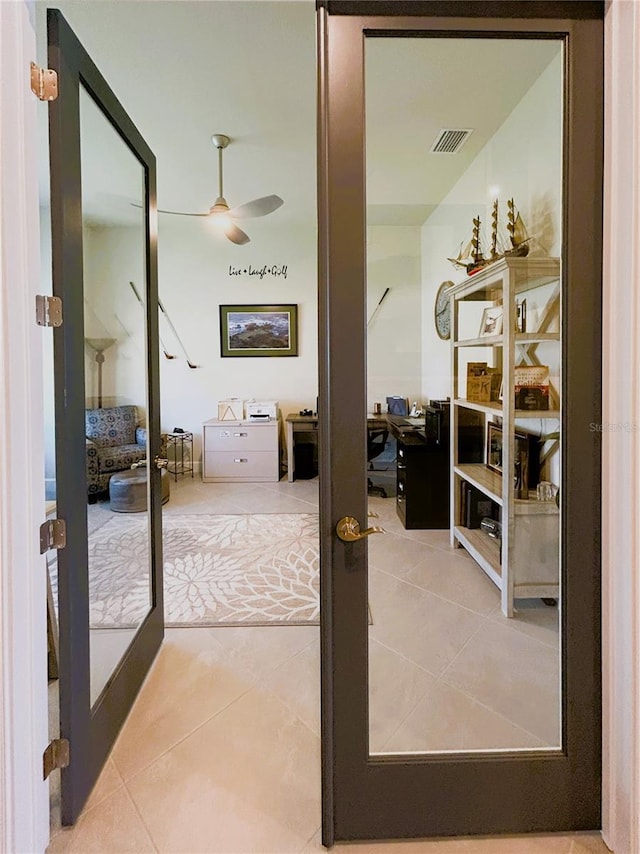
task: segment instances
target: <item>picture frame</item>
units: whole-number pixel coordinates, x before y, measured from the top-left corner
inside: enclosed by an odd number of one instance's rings
[[[516,499],[528,499],[529,463],[529,443],[530,439],[528,435],[515,432],[514,471],[513,480]],[[503,435],[502,426],[494,422],[488,422],[487,427],[486,460],[487,467],[499,474],[503,474],[502,456],[503,452]]]
[[[298,356],[298,304],[242,304],[240,305],[220,305],[220,345],[222,357],[247,357]]]
[[[484,309],[481,320],[479,337],[484,337],[498,335],[502,334],[503,314],[502,306],[489,306]]]
[[[488,422],[487,427],[486,458],[486,464],[488,468],[502,475],[502,427],[494,422]]]

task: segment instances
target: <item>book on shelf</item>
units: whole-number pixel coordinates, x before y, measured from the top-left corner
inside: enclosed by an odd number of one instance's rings
[[[497,518],[498,506],[491,499],[478,489],[468,482],[463,480],[461,483],[461,522],[466,528],[473,529],[480,528],[480,522],[484,517]]]
[[[549,367],[545,365],[519,365],[514,367],[514,385],[519,386],[537,386],[549,384]]]
[[[515,366],[514,371],[514,382],[515,408],[522,410],[549,410],[549,367],[544,365],[527,365],[525,366]]]
[[[529,386],[516,386],[514,390],[515,392],[515,408],[521,410],[529,411],[540,410],[549,410],[549,385]]]

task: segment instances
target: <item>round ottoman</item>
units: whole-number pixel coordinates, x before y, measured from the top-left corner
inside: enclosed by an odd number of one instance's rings
[[[147,507],[147,472],[146,468],[141,467],[136,469],[127,470],[114,474],[109,482],[110,507],[112,511],[128,513],[145,511]],[[170,490],[170,481],[168,472],[163,468],[161,475],[162,505],[169,500]]]

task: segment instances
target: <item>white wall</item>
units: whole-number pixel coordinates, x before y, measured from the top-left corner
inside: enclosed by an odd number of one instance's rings
[[[422,366],[422,397],[444,398],[449,395],[451,386],[449,342],[443,342],[437,337],[433,320],[433,306],[438,286],[445,280],[460,281],[465,272],[454,268],[447,258],[456,256],[461,244],[471,239],[472,217],[479,215],[483,223],[483,244],[486,255],[490,245],[491,206],[494,198],[500,199],[501,234],[506,238],[506,199],[513,197],[530,234],[534,236],[530,254],[558,255],[560,251],[562,166],[561,161],[562,95],[562,61],[559,54],[549,65],[427,221],[422,228],[423,342]],[[529,312],[541,307],[547,296],[541,293],[528,306]]]
[[[177,330],[191,362],[202,367],[189,369],[176,341],[180,359],[161,361],[162,429],[179,426],[200,434],[202,421],[217,416],[217,401],[231,397],[278,400],[283,417],[304,407],[315,409],[317,393],[317,285],[316,232],[314,227],[278,227],[276,211],[273,222],[254,220],[244,224],[252,243],[238,247],[216,234],[212,236],[210,222],[166,217],[161,219],[159,233],[159,291],[164,306]],[[219,306],[227,304],[298,304],[298,357],[220,357]],[[286,275],[250,275],[248,271],[274,267],[286,269]],[[230,275],[230,268],[246,270],[248,274]],[[175,341],[167,331],[165,343]],[[167,327],[161,326],[163,338]]]
[[[380,402],[385,412],[386,396],[397,395],[421,402],[421,361],[422,345],[420,255],[420,227],[376,226],[368,228],[367,253],[367,270],[368,366],[367,387],[368,411],[373,411],[373,403]],[[388,287],[389,291],[376,312],[376,308]]]
[[[145,300],[144,236],[141,229],[134,227],[86,227],[83,232],[84,274],[84,338],[113,339],[117,342],[105,350],[102,371],[103,406],[130,404],[138,406],[143,417],[146,411],[146,346],[144,312],[129,283],[133,281],[141,298]],[[85,343],[85,387],[88,407],[97,406],[98,382],[98,366],[95,360],[96,351]]]
[[[217,402],[230,397],[278,400],[283,416],[306,407],[314,409],[317,395],[317,290],[316,230],[308,227],[284,228],[258,220],[244,224],[252,242],[238,247],[213,231],[208,220],[161,216],[159,230],[159,293],[164,307],[179,336],[179,342],[161,312],[160,333],[167,351],[177,358],[169,360],[161,354],[161,428],[166,431],[178,426],[195,434],[194,460],[200,457],[202,422],[217,415]],[[139,236],[134,229],[116,228],[90,228],[87,249],[86,325],[93,319],[99,332],[101,325],[109,337],[117,337],[119,342],[106,352],[103,373],[103,396],[141,405],[144,385],[144,339],[141,333],[142,311],[128,283],[132,279],[141,287]],[[219,306],[225,304],[272,304],[293,303],[298,306],[298,357],[221,358]],[[91,376],[96,376],[92,353],[88,350],[87,367]],[[199,367],[189,369],[184,349],[190,362]],[[251,274],[268,267],[263,276]]]

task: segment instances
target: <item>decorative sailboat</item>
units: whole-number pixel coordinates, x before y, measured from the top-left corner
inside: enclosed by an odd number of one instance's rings
[[[463,249],[463,244],[461,243],[458,255],[454,258],[447,258],[454,266],[466,269],[467,265],[471,260],[470,256],[472,244],[470,239]]]
[[[527,234],[525,226],[519,212],[515,207],[514,200],[510,198],[507,202],[508,216],[507,228],[510,237],[511,247],[505,250],[503,256],[520,257],[524,257],[528,255],[530,238]]]
[[[485,258],[482,252],[480,241],[480,229],[481,223],[479,215],[473,219],[473,231],[471,240],[461,249],[456,257],[447,259],[455,266],[466,270],[467,274],[471,275],[484,267],[504,257],[525,257],[529,251],[529,242],[531,238],[527,235],[525,226],[520,214],[515,207],[513,198],[508,200],[507,230],[509,235],[510,246],[502,251],[498,250],[498,200],[493,201],[492,213],[491,247],[489,257]]]
[[[481,221],[479,215],[473,219],[473,228],[472,237],[468,244],[461,250],[456,258],[449,258],[447,259],[457,267],[465,269],[468,275],[471,275],[494,260],[484,258],[481,247],[480,234]]]

